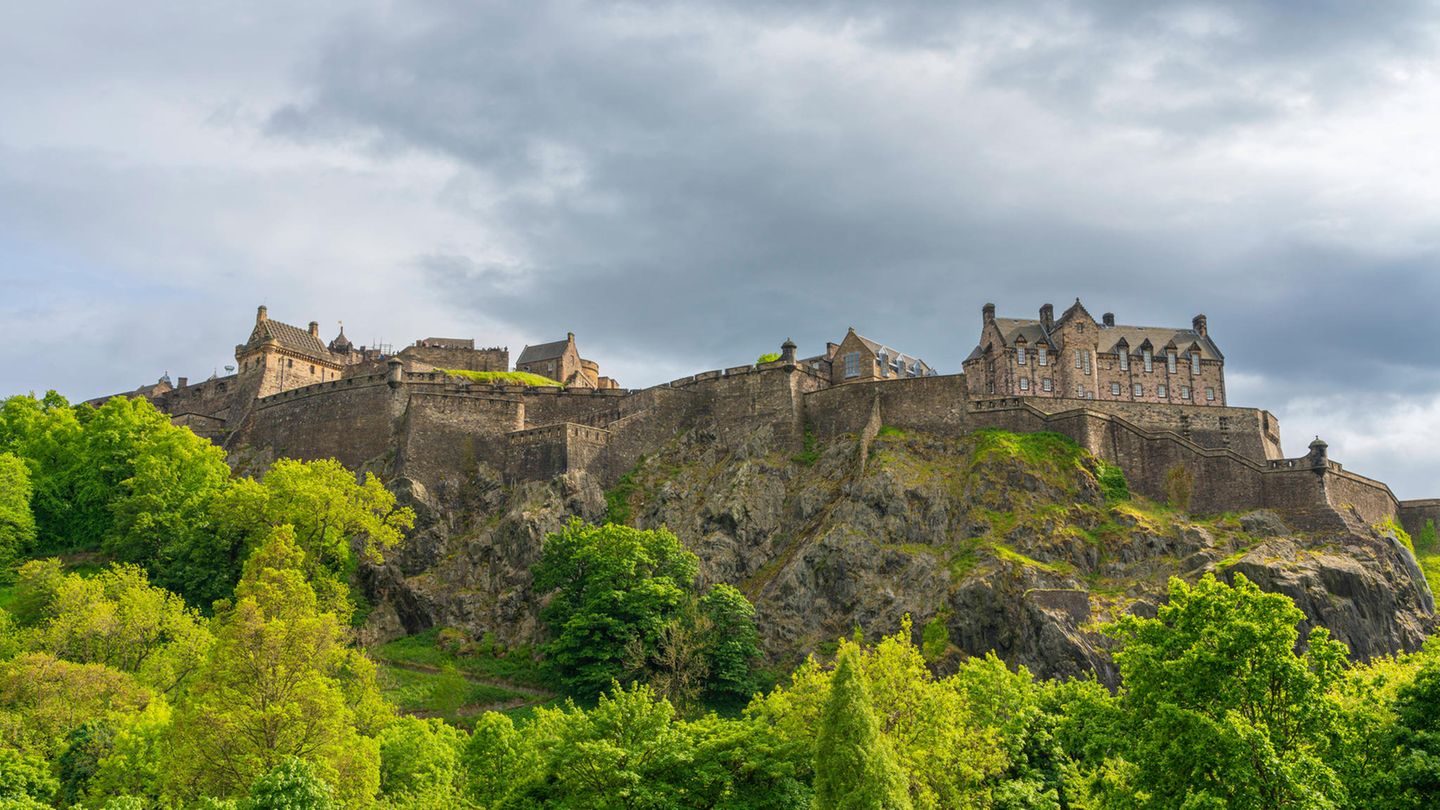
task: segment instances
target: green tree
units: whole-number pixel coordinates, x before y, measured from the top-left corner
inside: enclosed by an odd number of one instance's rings
[[[402,716],[379,734],[381,794],[399,806],[413,806],[422,798],[430,804],[448,798],[452,805],[461,780],[460,758],[468,740],[463,732],[437,719],[425,720]]]
[[[133,565],[115,565],[90,578],[68,573],[52,586],[55,594],[49,601],[48,616],[37,629],[33,643],[36,648],[76,663],[96,663],[136,675],[140,681],[174,697],[205,658],[213,638],[199,616],[177,595],[150,585],[143,570]],[[49,576],[48,569],[27,569],[25,575]]]
[[[871,702],[870,692],[858,660],[859,652],[847,648],[841,654],[817,733],[815,765],[814,805],[817,810],[892,810],[911,807],[905,778],[879,728]]]
[[[707,691],[714,697],[729,698],[749,698],[755,687],[752,671],[754,664],[760,657],[758,633],[755,622],[755,610],[749,600],[737,589],[722,582],[713,586],[700,601],[700,610],[708,624],[708,637],[705,644],[705,655],[708,667]]]
[[[36,536],[36,526],[31,507],[32,489],[29,469],[21,459],[11,453],[0,453],[0,585],[13,581],[14,570],[21,556],[33,546]]]
[[[486,712],[479,717],[461,756],[461,764],[466,775],[465,790],[470,799],[478,806],[488,808],[504,806],[507,799],[529,780],[536,778],[542,756],[533,744],[534,739],[518,731],[509,716],[495,712]]]
[[[70,732],[88,722],[107,720],[118,724],[124,723],[158,699],[150,690],[136,683],[132,676],[98,664],[80,664],[57,659],[45,653],[28,652],[0,664],[0,735],[8,743],[51,759],[59,755]]]
[[[350,660],[358,654],[344,646],[344,631],[335,614],[322,611],[302,569],[306,560],[289,526],[281,526],[253,553],[237,586],[234,606],[218,619],[215,643],[206,663],[176,717],[172,768],[178,793],[191,800],[205,795],[225,797],[237,796],[261,776],[292,757],[310,761],[326,781],[338,787],[341,802],[353,806],[371,801],[379,785],[378,746],[360,732],[358,707],[374,694],[373,668],[355,668]],[[371,676],[369,684],[345,684],[345,676],[357,672]]]
[[[1398,754],[1395,770],[1395,797],[1391,806],[1399,808],[1433,807],[1440,790],[1440,645],[1432,640],[1427,652],[1427,659],[1412,681],[1399,687],[1394,705],[1396,721],[1392,734]]]
[[[1168,601],[1153,619],[1127,616],[1110,628],[1123,647],[1114,655],[1125,685],[1120,697],[1131,742],[1127,759],[1135,765],[1135,788],[1149,796],[1150,806],[1182,808],[1217,806],[1237,808],[1311,807],[1317,802],[1335,801],[1344,793],[1326,759],[1328,744],[1335,732],[1337,708],[1326,692],[1344,675],[1345,649],[1322,629],[1312,630],[1303,655],[1295,652],[1302,612],[1285,595],[1267,594],[1238,574],[1233,588],[1208,575],[1193,587],[1172,578]]]
[[[310,762],[289,756],[258,779],[251,789],[247,810],[331,810],[337,806],[333,799],[334,790]]]
[[[536,592],[552,595],[540,613],[552,637],[544,649],[564,683],[579,694],[595,694],[625,673],[636,641],[649,651],[656,648],[668,625],[680,619],[691,599],[699,565],[695,555],[685,549],[674,535],[664,530],[640,530],[618,525],[590,526],[574,519],[563,531],[547,535],[534,575]]]
[[[32,806],[47,807],[59,784],[52,775],[47,762],[41,757],[11,748],[0,748],[0,802],[11,802],[20,807]]]
[[[102,721],[89,721],[71,731],[67,737],[66,745],[56,763],[56,771],[59,781],[56,799],[62,807],[78,804],[82,799],[99,768],[100,761],[112,751],[116,731],[112,724]]]
[[[28,468],[32,491],[31,503],[37,534],[34,544],[35,550],[52,551],[79,545],[87,535],[98,540],[99,534],[94,525],[105,502],[97,508],[94,502],[96,485],[85,447],[82,427],[75,411],[63,397],[52,391],[39,400],[33,396],[13,396],[0,402],[0,452],[7,452],[23,460]]]

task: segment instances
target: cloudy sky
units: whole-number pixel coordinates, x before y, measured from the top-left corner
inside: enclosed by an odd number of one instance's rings
[[[402,344],[426,335],[463,336],[512,349],[576,332],[583,352],[631,388],[750,360],[790,336],[811,352],[851,326],[953,372],[973,345],[985,301],[1016,317],[1081,297],[1092,312],[1114,311],[1122,323],[1183,324],[1203,310],[1226,357],[1232,402],[1275,411],[1293,456],[1318,432],[1347,467],[1387,480],[1401,497],[1440,496],[1440,10],[1435,2],[864,2],[606,3],[562,2],[64,2],[0,4],[0,395],[54,387],[76,399],[132,388],[165,372],[202,379],[232,360],[262,301],[274,318],[333,332],[341,319],[356,342]]]

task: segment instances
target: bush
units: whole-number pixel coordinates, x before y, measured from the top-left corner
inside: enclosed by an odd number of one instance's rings
[[[781,357],[780,353],[771,352],[760,355],[757,359],[756,364],[757,366],[772,362],[778,361]]]
[[[501,385],[520,385],[540,387],[565,387],[563,383],[540,375],[526,372],[519,372],[475,371],[437,368],[436,371],[452,377],[457,377],[477,382]]]
[[[1130,498],[1127,481],[1123,471],[1119,466],[1102,461],[1097,461],[1095,477],[1107,501],[1124,501]]]

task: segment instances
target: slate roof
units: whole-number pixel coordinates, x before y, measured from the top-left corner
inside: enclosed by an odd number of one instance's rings
[[[517,366],[530,363],[553,359],[562,356],[569,342],[568,339],[532,346],[526,345],[516,361]]]
[[[265,319],[256,324],[251,335],[243,347],[245,351],[257,350],[271,339],[275,340],[281,348],[315,359],[334,363],[335,359],[319,338],[305,329],[271,319]]]
[[[1187,351],[1196,344],[1206,357],[1223,359],[1223,355],[1212,340],[1190,328],[1158,327],[1124,325],[1106,326],[1096,324],[1099,331],[1098,350],[1102,353],[1114,353],[1122,338],[1132,353],[1137,352],[1147,339],[1157,354],[1172,344],[1181,354]],[[1022,336],[1026,345],[1033,348],[1042,340],[1053,348],[1059,349],[1058,341],[1046,331],[1041,321],[1033,319],[996,318],[995,322],[1006,348],[1013,347]],[[983,354],[983,346],[977,346],[966,359],[973,360]],[[1056,323],[1057,328],[1063,320]]]
[[[919,358],[900,352],[894,348],[870,339],[856,333],[856,337],[871,351],[878,356],[884,354],[887,362],[892,363],[898,358],[906,374],[913,374],[913,376],[933,376],[936,372],[927,363]],[[919,366],[918,373],[915,373],[915,366],[918,362]]]

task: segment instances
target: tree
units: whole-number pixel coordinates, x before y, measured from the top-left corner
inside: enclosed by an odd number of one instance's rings
[[[698,570],[698,560],[667,530],[640,530],[618,525],[589,526],[575,519],[564,530],[547,536],[533,576],[537,593],[553,593],[540,613],[552,637],[544,649],[565,684],[579,694],[595,694],[625,673],[627,660],[633,660],[633,650],[626,651],[636,641],[648,651],[656,648],[666,628],[679,619],[691,598]]]
[[[752,672],[754,662],[760,658],[758,634],[755,623],[755,608],[737,588],[719,582],[700,601],[700,611],[709,624],[708,638],[705,643],[708,678],[706,688],[712,697],[748,698],[755,688]]]
[[[1119,698],[1127,716],[1128,760],[1135,765],[1135,789],[1150,795],[1151,806],[1259,808],[1309,806],[1327,796],[1332,801],[1343,792],[1326,758],[1328,744],[1335,731],[1336,706],[1326,693],[1345,672],[1345,648],[1320,628],[1311,631],[1304,654],[1296,654],[1297,625],[1305,616],[1285,595],[1264,593],[1239,574],[1232,588],[1208,575],[1193,587],[1172,578],[1168,601],[1153,619],[1127,616],[1109,629],[1123,646],[1115,655],[1125,686]]]
[[[857,660],[859,653],[851,648],[841,653],[818,730],[815,761],[814,807],[818,810],[894,810],[911,807],[905,779],[876,721],[867,684]]]
[[[1394,705],[1396,720],[1393,736],[1399,754],[1395,769],[1396,793],[1392,806],[1400,808],[1418,808],[1434,806],[1435,796],[1440,796],[1440,646],[1432,642],[1426,660],[1411,682],[1399,687]]]
[[[30,396],[13,396],[0,402],[0,452],[7,452],[23,460],[28,468],[32,491],[31,505],[36,525],[35,549],[43,552],[77,546],[87,536],[98,537],[93,525],[98,518],[95,502],[96,487],[93,469],[87,457],[82,427],[76,413],[64,398],[52,391],[40,399]]]
[[[259,778],[292,757],[309,761],[326,781],[338,787],[340,800],[349,806],[371,801],[379,785],[378,746],[357,728],[357,710],[375,691],[372,669],[353,667],[349,659],[358,654],[344,646],[344,632],[335,614],[320,610],[315,592],[301,572],[306,560],[289,526],[281,526],[251,555],[236,590],[234,606],[217,620],[216,644],[175,720],[173,772],[178,793],[191,800],[203,796],[238,796]],[[369,684],[345,684],[343,678],[354,671],[372,676]]]
[[[119,724],[136,715],[158,698],[129,675],[98,664],[80,664],[57,659],[45,653],[28,652],[0,665],[0,727],[6,742],[51,759],[60,753],[70,732],[88,722],[108,720]]]
[[[402,717],[383,730],[379,736],[381,795],[400,806],[414,806],[421,799],[431,803],[448,798],[452,805],[460,780],[460,757],[468,739],[464,733],[440,720]]]
[[[58,786],[45,760],[41,757],[11,748],[0,748],[0,803],[13,803],[17,806],[47,807]]]
[[[177,595],[150,585],[143,570],[135,566],[117,564],[94,576],[62,575],[58,582],[44,586],[53,588],[53,595],[48,601],[47,618],[40,623],[34,638],[34,646],[61,658],[79,663],[99,663],[137,676],[140,681],[174,697],[187,679],[202,664],[213,638],[197,613]],[[50,576],[48,569],[26,567],[25,576]]]
[[[21,459],[11,453],[0,453],[0,584],[12,582],[14,569],[22,554],[33,545],[36,537],[36,526],[31,507],[32,490],[29,469]]]
[[[71,731],[67,737],[66,746],[56,762],[56,772],[59,779],[59,787],[55,797],[62,807],[78,804],[84,797],[88,787],[99,768],[100,761],[112,751],[116,731],[112,724],[102,721],[89,721]]]
[[[320,775],[312,764],[304,760],[291,757],[285,759],[257,780],[250,792],[249,810],[331,810],[337,806],[332,798],[334,790]]]

